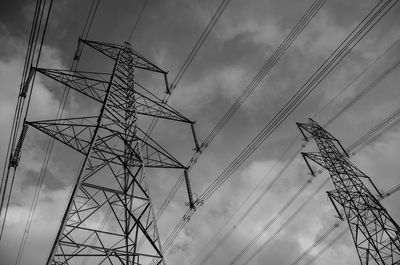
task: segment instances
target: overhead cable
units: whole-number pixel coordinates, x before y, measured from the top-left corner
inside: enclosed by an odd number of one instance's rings
[[[349,153],[353,152],[355,148],[357,148],[362,145],[370,139],[377,139],[374,134],[377,130],[375,129],[381,127],[383,122],[381,122],[373,128],[367,133],[358,140],[353,143],[349,148],[346,148],[347,152]],[[258,254],[261,250],[261,249],[265,248],[268,243],[289,223],[299,212],[300,206],[295,212],[295,214],[292,214],[290,218],[282,225],[280,227],[275,234],[272,235],[263,245],[258,248],[244,264],[246,264]],[[235,262],[249,250],[268,229],[261,230],[245,248],[234,260]],[[276,221],[294,200],[291,199],[281,210],[268,224],[269,224],[268,228]],[[303,186],[299,188],[298,192],[304,188],[302,187],[311,181],[307,180],[303,185]],[[396,110],[395,113],[399,113],[399,110]],[[308,201],[303,207],[311,201]],[[388,196],[387,193],[383,197]],[[360,139],[365,139],[361,142]],[[323,236],[326,238],[328,235]],[[328,183],[326,181],[324,185]],[[329,230],[333,230],[333,228]]]
[[[45,155],[41,169],[35,189],[34,197],[32,201],[30,209],[25,227],[22,239],[19,247],[16,261],[16,265],[20,264],[22,256],[29,233],[32,222],[36,209],[42,186],[45,176],[50,158],[53,149],[54,143],[54,139],[50,139],[47,145]],[[95,15],[96,15],[100,0],[93,0],[82,31],[80,37],[87,38],[92,26]],[[67,99],[70,91],[68,87],[64,87],[63,93],[61,98],[59,107],[55,118],[61,118],[63,114],[66,104]],[[82,49],[79,43],[77,50],[76,55],[74,59],[70,68],[73,71],[75,71],[77,67],[79,62],[79,58],[82,52]]]
[[[343,59],[384,16],[388,12],[389,12],[399,0],[382,0],[374,7],[325,61],[309,79],[300,88],[284,106],[250,143],[218,177],[213,182],[199,197],[200,202],[206,201],[236,170],[282,123],[305,99]],[[194,209],[188,209],[184,216],[176,226],[163,244],[163,249],[167,250],[190,219],[194,213]]]
[[[258,72],[253,78],[233,104],[224,115],[217,124],[207,136],[201,145],[201,152],[205,149],[222,130],[223,128],[238,110],[245,101],[252,93],[266,76],[279,61],[291,45],[314,17],[321,8],[326,2],[326,0],[316,0],[310,7],[297,23],[295,26],[278,47],[274,52],[267,60]],[[164,210],[175,194],[180,186],[183,182],[183,176],[176,183],[167,198],[166,202],[160,208]],[[193,159],[197,159],[199,157],[195,155]]]
[[[329,182],[330,178],[328,178],[324,180],[324,181],[313,193],[309,195],[306,199],[288,218],[267,240],[254,252],[253,253],[243,264],[243,265],[247,265],[250,261],[260,253],[262,249],[266,247],[273,239],[275,239],[280,232],[283,231],[284,227],[296,217],[314,198]],[[237,260],[246,252],[242,253],[242,252],[229,264],[233,264],[237,262]],[[256,241],[251,241],[252,245],[250,247],[255,244],[255,242],[261,237],[258,237]],[[248,250],[248,247],[243,250]],[[308,184],[307,182],[304,184]]]
[[[134,31],[135,31],[138,24],[142,16],[147,5],[149,1],[150,0],[145,0],[145,2],[141,9],[137,18],[138,19],[136,19],[131,31],[130,32],[129,37],[128,35],[127,41],[130,42],[133,36]]]
[[[28,75],[29,78],[22,79],[19,96],[17,102],[16,110],[14,116],[10,139],[2,179],[0,191],[1,195],[0,204],[0,219],[3,211],[4,212],[2,220],[0,235],[0,241],[3,234],[13,187],[15,178],[16,168],[19,163],[13,163],[12,154],[16,147],[18,140],[17,135],[26,117],[26,114],[29,107],[32,93],[32,89],[35,78],[35,74],[31,75]],[[25,60],[25,64],[28,60],[29,68],[30,70],[34,64],[37,68],[39,62],[47,29],[50,14],[53,3],[53,0],[50,0],[50,2],[47,6],[47,13],[45,17],[44,16],[46,9],[46,1],[37,3],[35,11],[33,23],[37,25],[31,27],[37,32],[31,33],[30,41],[28,44],[28,51]],[[30,92],[28,96],[27,103],[25,103],[27,94],[25,93],[27,92],[21,93],[29,84],[31,87]],[[24,107],[25,109],[25,115],[23,118]],[[41,26],[43,23],[43,29],[41,32]],[[23,135],[27,133],[22,130]],[[23,71],[28,71],[28,66],[27,68]],[[13,172],[10,179],[11,170]],[[30,84],[25,83],[29,80]],[[39,42],[39,48],[36,47]],[[40,39],[40,32],[42,33]]]
[[[340,220],[335,223],[326,231],[313,242],[309,248],[308,248],[298,257],[296,259],[291,265],[295,265],[300,264],[301,261],[308,256],[310,252],[318,246],[333,232],[337,230],[344,221],[345,220]],[[308,264],[312,264],[317,259],[327,250],[343,236],[349,231],[348,227],[345,229],[340,233],[328,244],[322,249],[314,256],[313,256],[311,260],[308,261]],[[380,200],[384,199],[390,196],[400,190],[400,184],[383,193],[383,196],[377,198]]]
[[[335,96],[321,108],[315,113],[313,117],[315,117],[321,113],[322,112],[340,96],[347,90],[351,87],[362,77],[378,62],[397,46],[400,42],[400,39],[397,39],[396,41],[392,43],[389,47],[385,49],[383,53],[382,53],[378,56],[372,61],[368,63],[367,67],[365,68],[355,77],[342,89],[341,89],[339,93]]]
[[[325,127],[329,126],[332,122],[338,118],[346,111],[350,108],[364,96],[368,93],[378,85],[387,77],[392,73],[398,69],[400,65],[400,59],[396,61],[391,65],[377,78],[359,93],[357,97],[356,97],[350,102],[339,112],[329,120],[325,123],[324,127]]]
[[[175,89],[193,60],[204,43],[210,33],[226,8],[230,1],[231,0],[222,0],[219,5],[216,11],[213,15],[209,22],[192,49],[190,53],[176,75],[170,88],[171,94],[166,94],[163,99],[163,102],[167,103],[171,95],[175,90]],[[181,185],[184,181],[184,174],[181,174],[167,196],[159,209],[156,214],[156,219],[159,219],[166,209],[172,200]],[[189,172],[192,167],[197,161],[201,153],[207,146],[203,145],[201,150],[196,150],[190,159],[187,165]],[[158,118],[153,118],[151,122],[147,131],[147,134],[150,135],[154,128],[157,122]]]
[[[192,263],[200,257],[207,248],[211,249],[209,253],[200,261],[199,265],[205,264],[207,261],[218,249],[233,233],[248,216],[248,215],[255,207],[275,183],[283,174],[293,161],[300,153],[303,147],[300,147],[285,164],[285,165],[267,186],[257,197],[253,202],[241,216],[221,238],[217,241],[224,229],[233,218],[236,213],[240,211],[250,198],[257,190],[266,178],[286,154],[296,141],[300,134],[296,138],[282,154],[280,158],[275,163],[268,172],[256,186],[253,190],[237,209],[217,231],[218,231],[205,245],[203,249],[198,253]],[[356,79],[358,79],[366,73],[366,69],[370,68],[393,48],[399,40],[398,40],[388,48],[380,55],[370,63],[368,65]],[[377,134],[372,137],[370,132],[356,142],[352,145],[362,148],[364,145],[361,139],[365,138],[369,141],[374,140],[372,139],[379,136]],[[314,116],[314,117],[318,116],[327,106],[337,99],[337,96],[331,100],[319,111]],[[396,115],[392,114],[390,120],[394,119]],[[386,125],[389,121],[389,116],[386,120]],[[386,130],[390,129],[388,125],[385,129]],[[382,127],[385,125],[381,125],[378,127]],[[353,149],[353,147],[349,147],[349,149]],[[348,84],[345,89],[349,87]],[[344,92],[344,89],[340,90]]]
[[[299,137],[296,137],[288,146],[284,152],[280,156],[269,170],[249,194],[245,200],[241,203],[237,210],[236,210],[227,218],[225,223],[216,231],[218,231],[205,245],[194,260],[198,259],[202,253],[207,249],[205,248],[209,248],[212,250],[197,264],[201,265],[205,264],[207,261],[218,249],[233,233],[238,227],[249,215],[249,214],[255,207],[265,195],[281,177],[283,173],[292,162],[298,155],[298,153],[302,150],[300,149],[293,154],[279,172],[260,193],[253,201],[247,209],[241,215],[241,216],[222,237],[217,242],[217,239],[228,224],[234,217],[246,204],[261,186],[261,185],[267,178],[274,169],[275,169],[286,154],[297,141]],[[195,262],[191,262],[192,264]]]

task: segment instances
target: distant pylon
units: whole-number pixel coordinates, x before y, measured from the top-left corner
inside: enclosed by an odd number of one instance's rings
[[[308,123],[297,123],[298,127],[305,138],[308,141],[307,135],[314,139],[319,149],[319,153],[302,153],[305,160],[312,174],[314,174],[314,171],[307,160],[311,160],[328,170],[336,190],[327,192],[329,197],[339,215],[339,218],[343,219],[343,213],[348,223],[360,261],[362,265],[373,264],[387,265],[388,264],[400,264],[400,229],[398,225],[366,186],[361,179],[368,180],[380,197],[381,195],[369,177],[362,172],[348,160],[348,154],[337,139],[325,130],[314,120],[310,119]],[[342,211],[339,211],[335,201],[342,207]]]
[[[132,49],[129,43],[119,45],[85,40],[81,40],[81,45],[86,45],[109,57],[115,63],[111,74],[102,73],[48,69],[35,69],[40,73],[59,82],[99,103],[99,114],[95,116],[39,121],[30,121],[26,123],[85,155],[65,213],[47,261],[47,265],[72,264],[85,264],[90,257],[89,264],[147,264],[154,260],[158,264],[164,263],[164,259],[145,175],[145,168],[164,168],[187,169],[183,165],[150,137],[139,125],[139,117],[144,115],[182,122],[192,125],[193,131],[193,123],[142,86],[135,78],[135,70],[139,69],[164,75],[166,93],[169,93],[169,85],[166,77],[167,73]],[[190,190],[189,192],[189,206],[194,207]]]

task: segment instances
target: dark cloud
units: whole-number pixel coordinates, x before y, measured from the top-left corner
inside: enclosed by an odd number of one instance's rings
[[[199,138],[204,139],[297,22],[313,1],[252,0],[248,1],[231,1],[188,69],[170,100],[171,105],[198,123]],[[266,176],[256,194],[269,183],[301,143],[300,139],[285,157],[279,158],[283,151],[298,133],[295,122],[304,121],[318,111],[372,61],[400,37],[399,20],[400,7],[396,6],[366,37],[255,153],[195,214],[166,256],[168,264],[189,264],[219,229],[226,231],[229,227],[220,228],[232,214],[231,225],[245,209],[237,210],[240,204],[276,163],[277,168]],[[377,1],[343,1],[328,2],[201,156],[191,174],[194,191],[199,194],[213,181],[314,72]],[[173,79],[219,4],[215,1],[171,1],[150,1],[134,34],[132,42],[134,48],[169,72],[169,80]],[[60,143],[56,145],[46,176],[37,214],[32,224],[30,240],[24,258],[32,264],[43,263],[66,202],[68,193],[78,169],[81,156],[74,151],[66,150]],[[0,101],[1,147],[6,146],[8,133],[27,42],[34,3],[27,1],[10,1],[0,9],[0,78],[1,94]],[[251,264],[289,264],[317,238],[336,221],[333,209],[322,190],[313,201],[253,260]],[[211,257],[207,264],[227,264],[278,211],[309,176],[303,161],[299,156],[265,196],[251,214],[235,232]],[[30,129],[23,154],[21,170],[18,175],[5,240],[0,243],[0,255],[8,265],[13,262],[31,202],[48,139],[36,131]],[[70,67],[91,1],[55,1],[46,38],[41,67],[66,68]],[[400,96],[398,88],[399,74],[395,73],[348,111],[328,129],[347,146],[398,107]],[[394,130],[374,144],[364,149],[352,159],[373,178],[379,188],[386,190],[398,184],[399,130]],[[114,1],[102,0],[88,38],[101,41],[120,43],[126,40],[145,1]],[[161,121],[152,136],[183,162],[189,161],[193,145],[188,127]],[[400,55],[398,46],[375,65],[315,119],[322,123],[327,120],[372,81]],[[35,89],[30,119],[52,118],[57,110],[63,88],[43,77],[39,77]],[[160,206],[181,172],[150,169],[147,173],[155,208]],[[160,236],[164,239],[183,215],[187,198],[186,192],[182,187],[159,223]],[[356,263],[355,248],[347,235],[321,257],[321,264]],[[98,105],[72,92],[64,116],[73,117],[97,111]],[[85,48],[78,69],[87,70],[110,71],[109,61],[94,51]],[[322,182],[321,177],[311,184],[300,198],[255,245],[260,246],[313,191]],[[138,79],[163,97],[159,78],[138,72]],[[397,195],[383,203],[398,221],[400,213]]]

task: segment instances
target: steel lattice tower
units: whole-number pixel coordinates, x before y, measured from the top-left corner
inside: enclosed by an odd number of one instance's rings
[[[141,115],[151,116],[190,124],[195,135],[193,127],[194,123],[176,111],[137,82],[135,78],[135,68],[164,75],[167,94],[169,87],[167,73],[132,49],[129,43],[121,45],[84,40],[80,40],[82,45],[89,46],[111,59],[114,64],[112,73],[107,74],[81,71],[70,71],[50,69],[36,69],[36,71],[98,102],[100,111],[97,116],[26,122],[31,126],[47,134],[84,155],[84,159],[65,213],[47,261],[47,265],[70,264],[85,264],[90,256],[90,264],[148,264],[151,260],[157,264],[164,263],[163,255],[145,176],[145,168],[164,168],[187,169],[182,164],[158,144],[138,126],[138,120]],[[187,181],[190,208],[194,206],[190,190],[190,185]],[[189,180],[185,170],[186,181]]]
[[[347,153],[338,140],[325,130],[316,122],[310,119],[309,123],[296,123],[307,142],[309,137],[314,138],[319,150],[319,153],[302,153],[305,160],[312,174],[314,174],[314,171],[307,160],[311,160],[329,171],[335,190],[327,192],[329,197],[341,219],[343,214],[347,220],[358,254],[361,264],[400,264],[400,228],[363,182],[362,179],[368,180],[381,197],[381,195],[372,182],[369,177],[362,172],[349,161]],[[339,211],[335,201],[342,207],[342,211]]]

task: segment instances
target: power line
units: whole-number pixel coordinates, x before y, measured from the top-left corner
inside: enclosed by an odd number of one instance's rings
[[[204,143],[209,144],[221,130],[235,113],[236,113],[245,100],[249,97],[254,90],[271,70],[278,62],[285,53],[290,46],[299,35],[305,28],[320,9],[326,2],[326,0],[320,1],[315,1],[295,26],[293,29],[285,39],[279,46],[278,48],[266,62],[259,71],[249,84],[229,109],[220,120],[217,125],[213,128],[210,134],[205,138]]]
[[[294,201],[292,197],[285,205],[280,211],[257,235],[253,239],[232,262],[231,264],[233,264],[251,248],[272,225]],[[379,123],[373,128],[346,149],[348,153],[353,152],[355,148],[362,146],[367,141],[372,139],[376,140],[377,138],[375,134],[377,132],[376,128],[381,128],[383,123],[388,119],[386,119]],[[286,225],[299,213],[301,209],[305,207],[311,200],[308,200],[298,208],[278,230],[262,245],[258,248],[244,264],[248,264],[263,248],[265,248],[268,243],[276,237],[279,232],[283,230]],[[336,229],[341,223],[335,224],[329,229],[329,232],[324,233],[319,240],[318,239],[316,245],[321,241],[327,237],[329,233]],[[301,192],[307,184],[311,183],[312,178],[309,178],[299,189],[296,194],[301,193]],[[400,187],[397,186],[388,192],[384,194],[383,198],[388,196],[400,189]],[[327,184],[329,179],[327,179],[324,183],[318,190],[320,190],[323,186]],[[397,113],[397,117],[399,118],[400,108],[393,113]],[[305,257],[298,257],[299,261]],[[390,118],[393,115],[389,115]],[[382,135],[381,133],[378,137]]]
[[[149,1],[150,0],[145,0],[145,2],[141,10],[140,11],[138,16],[136,20],[128,37],[127,41],[130,42],[132,37],[133,37],[133,34],[136,29],[137,25],[139,22]]]
[[[167,93],[164,97],[162,101],[166,103],[174,90],[181,79],[184,73],[190,65],[196,55],[216,23],[224,11],[228,4],[229,4],[230,0],[223,0],[220,4],[217,9],[207,26],[202,33],[183,65],[182,65],[169,90],[170,93]],[[158,220],[164,212],[176,193],[178,189],[184,180],[184,174],[181,174],[173,188],[170,192],[166,198],[158,211],[155,215],[155,219]],[[194,164],[197,162],[197,158],[202,154],[197,149],[187,165],[187,171],[189,172]],[[147,135],[151,134],[159,118],[154,117],[151,122],[147,131]],[[130,39],[136,26],[142,15],[142,13],[147,4],[147,0],[140,14],[131,32]],[[86,263],[87,259],[82,262],[82,265]],[[101,227],[105,225],[105,220],[103,220],[103,224]],[[139,244],[143,240],[139,240]]]
[[[244,102],[258,86],[261,82],[279,61],[280,59],[312,19],[326,2],[326,0],[316,0],[310,7],[297,23],[295,26],[274,52],[267,60],[258,72],[236,100],[204,140],[201,146],[203,151],[222,130],[222,129],[239,109]],[[183,178],[177,181],[172,190],[168,196],[166,201],[170,202],[181,184],[183,183]],[[162,207],[161,209],[166,209]]]
[[[398,108],[381,122],[370,130],[355,142],[347,148],[354,151],[351,152],[355,152],[360,150],[364,143],[368,144],[375,140],[386,132],[394,127],[399,125],[400,121],[400,108]]]
[[[285,226],[289,224],[297,215],[298,214],[307,206],[322,189],[323,188],[329,183],[329,178],[328,178],[324,180],[324,181],[312,194],[307,197],[305,201],[301,204],[299,208],[297,208],[281,226],[275,231],[273,235],[268,238],[251,256],[243,263],[243,265],[247,265],[250,261],[260,253],[262,249],[268,245],[272,240],[276,238],[279,233],[283,230]],[[257,239],[256,240],[251,242],[252,244],[245,248],[243,253],[241,252],[234,260],[231,264],[232,264],[236,263],[238,259],[244,255],[250,247],[254,245],[255,243],[261,236],[257,235]],[[303,185],[307,186],[307,182]],[[312,178],[308,179],[311,180]]]
[[[279,126],[304,100],[336,66],[383,17],[388,12],[389,12],[398,1],[392,0],[383,1],[381,0],[364,18],[335,50],[317,70],[295,94],[263,129],[251,142],[203,193],[199,198],[202,203],[209,198],[236,170],[261,144],[264,140],[270,136]],[[163,244],[164,250],[167,250],[194,213],[194,209],[188,209],[184,216],[176,226]]]
[[[344,221],[345,220],[340,220],[334,224],[325,232],[319,237],[315,240],[313,244],[308,248],[298,257],[296,259],[291,265],[295,265],[300,264],[301,261],[308,256],[311,251],[318,246],[333,232],[337,230]],[[349,231],[348,227],[345,229],[340,233],[328,244],[315,255],[307,264],[311,264],[317,259],[327,250],[335,243],[345,234]],[[383,193],[383,197],[378,198],[381,200],[386,198],[390,196],[400,190],[400,184]]]
[[[3,188],[3,193],[1,197],[0,208],[0,217],[6,199],[5,211],[1,228],[0,239],[1,240],[3,234],[11,196],[15,177],[16,168],[18,165],[20,157],[20,150],[16,149],[16,141],[19,128],[24,121],[25,121],[27,109],[29,108],[32,92],[33,83],[35,79],[35,74],[33,73],[21,84],[20,93],[18,98],[16,111],[14,117],[9,145],[8,151],[7,153],[11,156],[6,158],[2,180]],[[30,43],[28,43],[28,50],[26,58],[26,65],[30,64],[31,68],[33,66],[33,62],[35,58],[35,54],[37,43],[39,40],[40,29],[42,22],[44,13],[46,9],[46,1],[42,4],[41,0],[36,7],[33,24],[37,24],[31,28],[38,30],[31,34]],[[51,0],[48,6],[41,37],[38,50],[37,51],[35,66],[38,66],[46,33],[48,23],[53,1]],[[28,85],[31,85],[30,93],[27,100],[25,116],[23,120],[21,119],[23,113]],[[9,182],[9,175],[12,167],[14,168],[10,183]],[[7,198],[5,198],[7,191],[7,185],[10,184]],[[22,130],[21,136],[25,136],[26,131]],[[20,138],[21,146],[24,138]],[[31,84],[27,83],[31,78],[32,80]],[[27,71],[27,68],[23,71]]]
[[[225,10],[227,6],[230,2],[232,0],[222,0],[216,11],[203,32],[202,33],[195,45],[181,67],[177,74],[172,83],[171,90],[174,90],[180,81],[200,49],[207,38],[209,34],[220,17]]]
[[[326,246],[315,256],[308,262],[309,265],[314,263],[326,250],[330,249],[332,245],[336,243],[339,239],[345,235],[348,231],[347,229],[344,229],[337,237]]]
[[[338,221],[340,222],[337,222],[333,225],[316,240],[311,246],[298,257],[296,259],[292,264],[293,265],[298,264],[310,253],[312,249],[316,247],[328,237],[330,233],[338,228],[342,222],[343,221]]]
[[[332,122],[338,118],[346,111],[350,108],[364,96],[368,93],[373,89],[377,87],[377,85],[381,82],[388,76],[399,68],[400,64],[400,59],[396,61],[391,65],[378,77],[359,93],[357,97],[356,97],[351,101],[339,112],[329,120],[325,123],[324,127],[325,127],[329,126]]]
[[[222,0],[219,5],[216,11],[213,15],[206,27],[203,31],[187,58],[180,68],[170,88],[170,92],[165,95],[163,99],[163,102],[167,103],[171,95],[175,90],[175,89],[193,60],[204,43],[209,34],[225,10],[227,6],[230,2],[230,0]],[[156,214],[156,219],[159,219],[165,211],[169,204],[172,200],[179,188],[184,181],[184,174],[181,174],[174,185],[164,201]],[[189,172],[197,160],[201,153],[208,145],[203,145],[201,150],[196,150],[192,156],[187,166]],[[153,118],[147,131],[147,134],[150,135],[155,126],[157,122],[157,118]]]
[[[296,157],[300,154],[302,147],[300,147],[292,156],[286,163],[276,176],[260,194],[257,198],[241,216],[238,221],[234,223],[230,230],[221,238],[215,246],[212,245],[212,241],[215,241],[217,237],[222,231],[227,224],[232,219],[234,214],[228,218],[227,222],[218,230],[219,232],[206,244],[206,248],[212,246],[212,251],[198,264],[204,264],[215,252],[221,244],[227,240],[230,236],[237,228],[246,218],[252,209],[258,204],[261,199],[268,191],[272,186],[283,174]],[[390,129],[399,124],[400,124],[400,107],[390,115],[347,148],[352,154],[357,148],[361,148],[371,143]],[[249,195],[249,196],[242,204],[236,212],[240,210],[244,204],[257,189],[261,185],[262,181],[260,181],[258,185],[253,190]],[[295,140],[290,146],[283,154],[284,155],[290,148],[295,142],[297,139],[296,137]],[[270,171],[274,168],[273,166]],[[263,177],[265,178],[268,174]],[[276,160],[280,161],[281,159]]]
[[[262,191],[241,216],[231,227],[220,240],[216,241],[218,237],[222,232],[223,230],[233,218],[244,206],[256,192],[260,188],[262,184],[273,170],[277,167],[279,163],[290,149],[294,146],[298,139],[297,136],[288,146],[285,150],[280,156],[258,184],[254,188],[247,197],[235,211],[227,218],[225,223],[216,231],[218,231],[205,245],[198,255],[196,259],[207,249],[205,248],[209,248],[212,250],[197,264],[202,265],[206,263],[206,262],[215,252],[233,233],[238,227],[249,215],[249,214],[265,195],[280,178],[284,172],[291,163],[297,156],[297,154],[301,149],[294,153],[286,163],[285,165],[273,179]],[[212,243],[217,242],[216,245]],[[192,264],[195,262],[191,262]]]
[[[347,152],[350,153],[354,151],[354,149],[358,148],[363,145],[367,142],[371,143],[373,142],[368,140],[376,141],[382,134],[377,134],[377,128],[382,128],[382,124],[387,124],[386,120],[387,120],[394,115],[392,114],[387,118],[383,120],[383,121],[379,123],[347,148]],[[296,216],[292,214],[291,218],[280,227],[275,234],[268,239],[263,245],[258,248],[244,264],[246,264],[249,262],[271,241],[271,238],[273,238]],[[340,223],[335,223],[329,230],[329,232],[324,233],[317,241],[314,245],[317,245],[324,239],[334,230],[339,227]],[[255,239],[251,241],[251,246],[255,244],[255,243],[267,230],[262,230],[255,238]],[[397,191],[396,188],[400,190],[400,187],[396,187],[392,189],[387,193],[383,196],[388,196],[393,193]],[[400,109],[397,109],[394,113],[397,113],[397,117],[399,117]],[[275,216],[273,220],[277,220],[281,213]],[[305,257],[299,257],[297,262],[298,262]],[[302,185],[306,185],[309,180],[308,180]],[[296,215],[301,211],[296,210]],[[246,251],[251,247],[247,247]],[[400,122],[400,118],[399,120],[396,122]],[[303,188],[301,187],[299,191]],[[273,224],[271,223],[269,227]],[[244,254],[243,252],[241,256]]]
[[[38,181],[36,185],[34,196],[30,209],[24,231],[23,236],[18,252],[16,261],[15,265],[19,265],[20,263],[25,246],[29,233],[34,214],[36,209],[42,186],[54,144],[54,139],[50,139],[48,143],[45,155],[39,176]],[[95,15],[97,12],[100,0],[93,0],[82,31],[81,36],[86,39],[91,29]],[[69,93],[69,88],[65,86],[63,92],[56,118],[61,118],[64,110]],[[74,59],[71,66],[71,70],[76,70],[78,65],[79,59],[82,53],[82,48],[78,45],[77,51]]]
[[[312,162],[327,169],[333,182],[335,189],[328,192],[328,196],[335,208],[340,218],[345,217],[348,222],[356,249],[361,263],[368,263],[368,260],[383,264],[389,259],[393,264],[399,262],[400,242],[399,243],[400,228],[387,211],[379,202],[362,180],[367,179],[377,194],[382,197],[380,192],[369,177],[362,172],[347,159],[349,155],[338,140],[333,136],[327,132],[314,120],[310,119],[308,123],[296,123],[307,142],[309,139],[308,134],[315,139],[319,152],[303,153],[302,154],[311,172],[313,171],[309,163]],[[337,204],[340,205],[344,215],[339,210]]]
[[[128,43],[120,45],[84,40],[81,42],[93,48],[103,55],[111,57],[114,66],[111,74],[78,71],[73,73],[72,78],[70,72],[51,69],[38,69],[41,73],[80,92],[102,104],[98,116],[26,122],[30,125],[76,150],[85,156],[69,198],[67,207],[47,260],[47,264],[57,263],[72,259],[80,260],[86,249],[96,250],[95,256],[102,256],[102,262],[110,258],[110,249],[119,248],[112,255],[111,259],[136,263],[143,263],[143,259],[156,258],[158,264],[163,263],[163,258],[156,224],[151,216],[151,201],[144,179],[144,167],[186,169],[182,164],[152,139],[148,138],[138,123],[137,115],[155,115],[161,118],[192,124],[192,122],[153,96],[149,98],[134,89],[136,84],[134,67],[160,74],[166,73],[135,52]],[[98,214],[105,208],[112,208],[114,221],[117,225],[113,229],[97,230],[87,226],[98,220]],[[140,234],[145,234],[146,241],[152,248],[150,254],[137,250],[137,241]],[[105,165],[114,183],[105,183],[94,175],[102,176]],[[90,245],[89,240],[97,236],[99,244]],[[118,238],[113,242],[103,238],[104,235]],[[104,75],[104,79],[93,79],[93,75]],[[94,97],[90,89],[97,90],[100,95]],[[154,106],[160,107],[160,111],[153,114]],[[141,143],[147,140],[145,148],[141,149]],[[125,212],[121,219],[117,214],[121,211]],[[48,124],[55,129],[49,133]],[[76,80],[83,81],[76,86]],[[74,140],[70,142],[71,133]],[[89,231],[90,236],[83,235]],[[117,247],[121,243],[123,247]]]
[[[325,110],[328,106],[332,103],[348,89],[353,86],[353,84],[357,82],[360,78],[366,74],[370,68],[371,68],[396,46],[400,43],[400,39],[398,39],[388,47],[383,53],[376,57],[373,61],[369,62],[366,68],[365,68],[355,77],[334,97],[321,108],[312,116],[315,117]]]
[[[11,158],[15,155],[11,152],[15,149],[15,142],[17,137],[19,125],[20,116],[23,110],[25,100],[26,96],[26,92],[24,92],[26,85],[25,86],[28,66],[32,65],[32,63],[34,56],[33,48],[36,44],[39,33],[37,27],[38,23],[40,26],[39,19],[39,13],[44,12],[44,8],[41,3],[41,1],[37,1],[36,4],[33,20],[30,34],[28,44],[24,65],[22,77],[20,85],[20,94],[18,97],[16,107],[14,114],[11,131],[8,144],[7,151],[2,174],[2,178],[0,184],[0,194],[1,198],[0,203],[0,218],[2,211],[5,195],[6,196],[8,184],[8,180],[11,167],[10,168]],[[1,240],[1,234],[0,237]]]
[[[241,223],[245,220],[249,213],[258,203],[262,198],[274,184],[283,174],[287,168],[292,162],[300,153],[302,148],[299,148],[286,163],[285,165],[268,185],[259,195],[241,216],[221,238],[217,242],[217,239],[220,235],[224,229],[236,213],[242,209],[242,208],[256,191],[260,186],[266,178],[282,159],[292,146],[293,146],[300,134],[294,139],[294,140],[282,154],[268,172],[256,186],[253,190],[237,209],[217,231],[218,231],[205,245],[203,249],[198,253],[191,263],[198,259],[203,252],[209,247],[210,251],[198,264],[205,264],[206,262],[217,250],[233,233]],[[386,49],[384,53],[380,55],[370,63],[368,65],[366,69],[368,69],[373,66],[376,62],[389,52],[389,50],[393,48],[398,41]],[[318,116],[326,107],[328,105],[332,103],[337,97],[331,100],[319,111],[314,115],[314,117]],[[362,74],[357,76],[358,80],[362,75],[366,73],[365,68],[362,72]],[[345,89],[349,87],[348,84]]]
[[[285,105],[250,143],[205,191],[200,197],[204,201],[208,199],[233,173],[279,126],[304,100],[317,86],[327,75],[351,50],[362,38],[365,34],[371,30],[373,25],[374,25],[382,18],[384,14],[392,8],[394,4],[392,4],[388,10],[384,9],[389,5],[391,1],[387,1],[381,6],[377,5],[367,18],[366,23],[362,23],[357,26],[358,31],[354,30],[346,39],[324,63],[295,94]],[[385,11],[383,14],[380,12]]]
[[[222,14],[231,0],[222,0],[219,5],[216,11],[213,15],[206,27],[203,31],[199,38],[186,59],[180,68],[171,85],[170,86],[169,91],[164,95],[163,102],[167,103],[172,93],[175,89],[182,78],[184,74],[187,70],[200,49]],[[146,133],[150,135],[156,125],[158,120],[157,118],[153,118]],[[181,175],[182,180],[178,179],[177,183],[178,182],[183,182],[183,175]],[[193,157],[197,156],[196,152]]]

